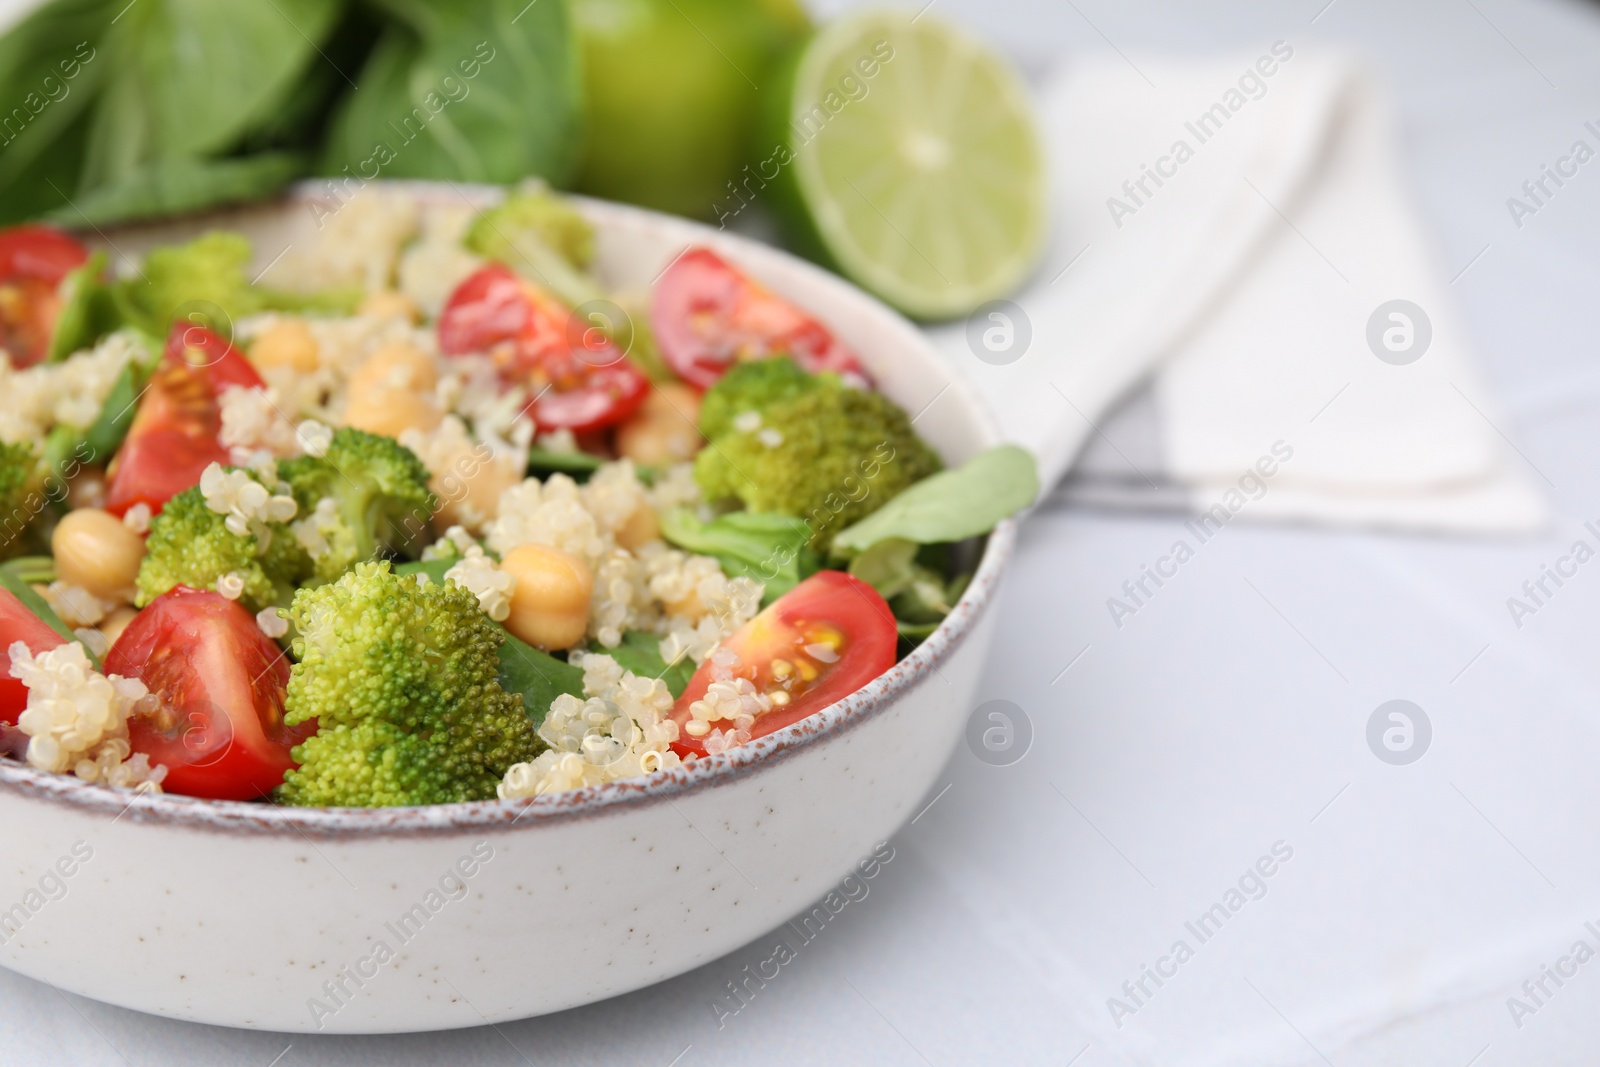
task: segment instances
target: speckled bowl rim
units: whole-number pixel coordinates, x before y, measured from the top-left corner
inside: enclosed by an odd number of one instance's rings
[[[864,687],[806,719],[719,756],[707,757],[652,775],[531,798],[389,808],[295,808],[259,802],[224,801],[165,794],[139,794],[92,785],[69,775],[44,772],[13,761],[0,759],[0,794],[52,803],[116,819],[222,833],[290,835],[318,838],[381,839],[523,829],[598,816],[647,804],[666,802],[740,781],[839,736],[887,710],[897,699],[936,678],[993,602],[1015,545],[1019,516],[1001,522],[988,537],[974,578],[946,620],[913,652]],[[761,242],[704,228],[720,242],[748,246],[789,259],[793,267],[825,276],[830,283],[849,285],[817,267]],[[956,376],[951,384],[972,406],[987,437],[999,441],[997,428],[984,403]],[[660,217],[656,213],[603,201],[591,202],[610,212]],[[290,196],[306,196],[315,189],[302,184]],[[899,315],[865,293],[887,315]],[[689,220],[669,218],[673,224],[696,225]],[[415,188],[429,183],[393,183]]]

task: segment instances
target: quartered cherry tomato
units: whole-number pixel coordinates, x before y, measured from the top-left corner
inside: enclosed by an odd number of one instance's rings
[[[162,788],[172,793],[217,799],[247,800],[267,795],[293,765],[290,750],[317,730],[314,722],[291,728],[283,723],[285,693],[291,667],[287,656],[262,631],[247,609],[215,592],[179,585],[156,599],[134,617],[105,657],[105,672],[138,678],[161,700],[162,710],[153,717],[132,717],[128,726],[132,749],[169,768]]]
[[[507,382],[524,386],[535,399],[529,410],[540,431],[563,429],[584,432],[623,422],[638,409],[650,389],[649,381],[599,326],[583,320],[538,286],[502,265],[487,265],[459,284],[441,313],[438,324],[440,351],[449,356],[483,351],[493,358]]]
[[[757,714],[748,729],[752,739],[775,732],[835,703],[888,670],[895,662],[898,634],[893,614],[881,596],[869,585],[845,572],[824,570],[798,584],[724,641],[720,647],[739,656],[731,669],[733,677],[751,682],[751,692],[765,694],[773,704],[770,710]],[[692,705],[706,696],[716,666],[710,658],[699,667],[673,709],[672,717],[679,727],[679,739],[672,746],[682,757],[707,754],[706,741],[713,731],[732,732],[737,724],[724,718],[695,727]]]
[[[22,641],[32,653],[37,654],[65,643],[65,639],[26,607],[18,597],[5,588],[0,587],[0,723],[15,725],[20,715],[26,708],[28,691],[21,681],[10,676],[9,648],[14,642]]]
[[[65,276],[88,260],[88,249],[61,231],[45,226],[29,224],[0,229],[0,346],[10,354],[13,367],[25,367],[41,361],[47,353],[62,304],[59,286]]]
[[[243,354],[208,328],[180,322],[172,325],[162,358],[150,380],[123,445],[111,465],[106,508],[119,516],[141,501],[157,512],[170,497],[197,484],[210,462],[229,463],[229,451],[219,440],[221,424],[219,397],[228,386],[262,387],[264,382]]]
[[[654,289],[650,322],[656,344],[668,364],[684,380],[703,389],[710,386],[736,362],[787,353],[807,372],[827,371],[865,378],[865,373],[856,356],[815,319],[764,288],[707,248],[692,248],[671,264]]]

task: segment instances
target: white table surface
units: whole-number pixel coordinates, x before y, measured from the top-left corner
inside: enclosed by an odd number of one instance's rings
[[[1589,165],[1519,231],[1504,201],[1600,119],[1600,7],[1565,0],[1334,0],[1199,3],[1177,0],[937,0],[937,12],[985,31],[1037,75],[1065,50],[1217,50],[1272,40],[1349,42],[1389,76],[1401,104],[1414,195],[1451,275],[1469,266],[1454,285],[1508,416],[1504,426],[1565,518],[1548,538],[1504,544],[1233,526],[1215,539],[1124,629],[1113,626],[1104,600],[1181,533],[1181,518],[1121,518],[1044,506],[1028,523],[980,699],[1009,699],[1025,710],[1037,735],[1026,758],[992,768],[959,750],[930,809],[893,839],[896,857],[870,890],[721,1030],[709,1005],[740,968],[767,955],[769,940],[652,989],[553,1017],[453,1033],[367,1038],[289,1036],[182,1024],[96,1004],[0,970],[0,1064],[638,1064],[1073,1064],[1266,1062],[1286,1064],[1590,1064],[1600,1061],[1600,963],[1587,966],[1518,1029],[1505,999],[1600,917],[1599,712],[1600,565],[1585,568],[1518,630],[1504,603],[1600,513],[1600,366],[1596,366],[1600,161]],[[1108,999],[1280,838],[1295,857],[1119,1031],[1109,1026]],[[1418,764],[1390,767],[1369,753],[1363,731],[1373,708],[1394,697],[1418,702],[1434,724],[1432,748]]]

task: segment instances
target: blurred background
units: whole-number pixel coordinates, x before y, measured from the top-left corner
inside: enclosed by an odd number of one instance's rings
[[[286,1037],[148,1019],[0,972],[0,1063],[963,1064],[1593,1064],[1600,1027],[1600,972],[1544,977],[1580,940],[1600,952],[1600,791],[1596,791],[1600,570],[1537,586],[1600,518],[1600,380],[1594,328],[1600,183],[1587,164],[1600,142],[1600,7],[1571,0],[1211,0],[933,0],[900,10],[916,22],[873,90],[835,112],[882,128],[854,148],[819,139],[817,166],[747,200],[728,185],[795,139],[795,107],[835,84],[877,7],[839,0],[546,0],[479,4],[74,0],[20,23],[34,3],[1,4],[0,89],[21,101],[49,72],[26,61],[87,39],[95,51],[69,87],[19,119],[37,153],[0,152],[0,216],[96,226],[268,195],[290,180],[357,168],[436,84],[441,117],[380,174],[506,183],[539,174],[558,186],[687,214],[795,247],[915,316],[1059,482],[1028,520],[975,715],[1000,707],[1027,740],[1008,752],[960,749],[870,893],[750,1005],[719,1018],[726,983],[768,954],[762,945],[617,1001],[496,1028],[390,1038]],[[910,250],[864,239],[874,215],[841,209],[840,188],[877,170]],[[1236,508],[1226,494],[1278,442],[1298,450],[1280,478]],[[1279,72],[1233,108],[1225,93],[1265,55]],[[941,95],[887,92],[920,55]],[[1196,151],[1161,183],[1138,181],[1178,139]],[[1184,127],[1220,100],[1234,118],[1204,138]],[[1233,917],[1203,940],[1189,926],[1220,901]],[[496,55],[466,75],[487,25]]]

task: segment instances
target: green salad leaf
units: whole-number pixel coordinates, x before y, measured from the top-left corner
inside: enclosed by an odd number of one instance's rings
[[[122,11],[103,36],[107,77],[93,129],[83,184],[89,191],[112,183],[134,166],[153,160],[188,160],[229,148],[254,125],[272,116],[295,90],[312,64],[324,62],[317,52],[346,6],[341,0],[199,0],[141,0]]]
[[[507,631],[499,653],[500,664],[499,679],[503,690],[520,694],[526,711],[536,727],[544,721],[553,700],[564,693],[583,699],[583,670],[525,643]]]
[[[682,549],[717,559],[726,575],[751,577],[765,584],[764,603],[768,603],[820,568],[820,557],[807,545],[813,533],[806,519],[776,513],[745,511],[733,512],[703,523],[686,509],[677,509],[661,517],[662,538]]]
[[[611,656],[623,669],[641,677],[662,679],[674,698],[681,696],[697,667],[686,655],[669,666],[659,653],[660,635],[646,631],[627,631],[622,636],[622,641],[617,648],[599,648],[594,651]]]
[[[126,220],[171,215],[260,198],[271,194],[305,170],[305,159],[292,152],[267,152],[248,157],[217,159],[188,158],[153,160],[119,169],[107,182],[74,197],[71,203],[45,214],[47,219],[64,225],[105,224]]]
[[[70,272],[63,278],[58,291],[62,301],[46,357],[46,362],[58,362],[93,344],[116,327],[119,317],[105,278],[107,258],[104,252],[94,252],[83,265]]]
[[[85,151],[85,126],[79,121],[91,106],[107,68],[104,51],[98,44],[116,10],[110,0],[56,0],[33,11],[0,37],[0,97],[6,109],[0,120],[0,221],[15,221],[62,204],[77,190],[76,175]]]
[[[534,174],[563,185],[576,168],[582,133],[582,92],[575,36],[565,3],[483,0],[468,4],[429,3],[424,0],[381,0],[377,5],[391,20],[356,81],[361,89],[343,96],[322,155],[321,170],[331,174],[423,178],[510,183]]]
[[[888,501],[879,510],[835,535],[834,550],[843,553],[861,552],[885,540],[900,539],[921,544],[953,543],[991,531],[998,522],[1033,503],[1039,491],[1036,464],[1030,452],[1013,445],[1003,445],[984,451],[959,468],[940,472],[917,482]]]

